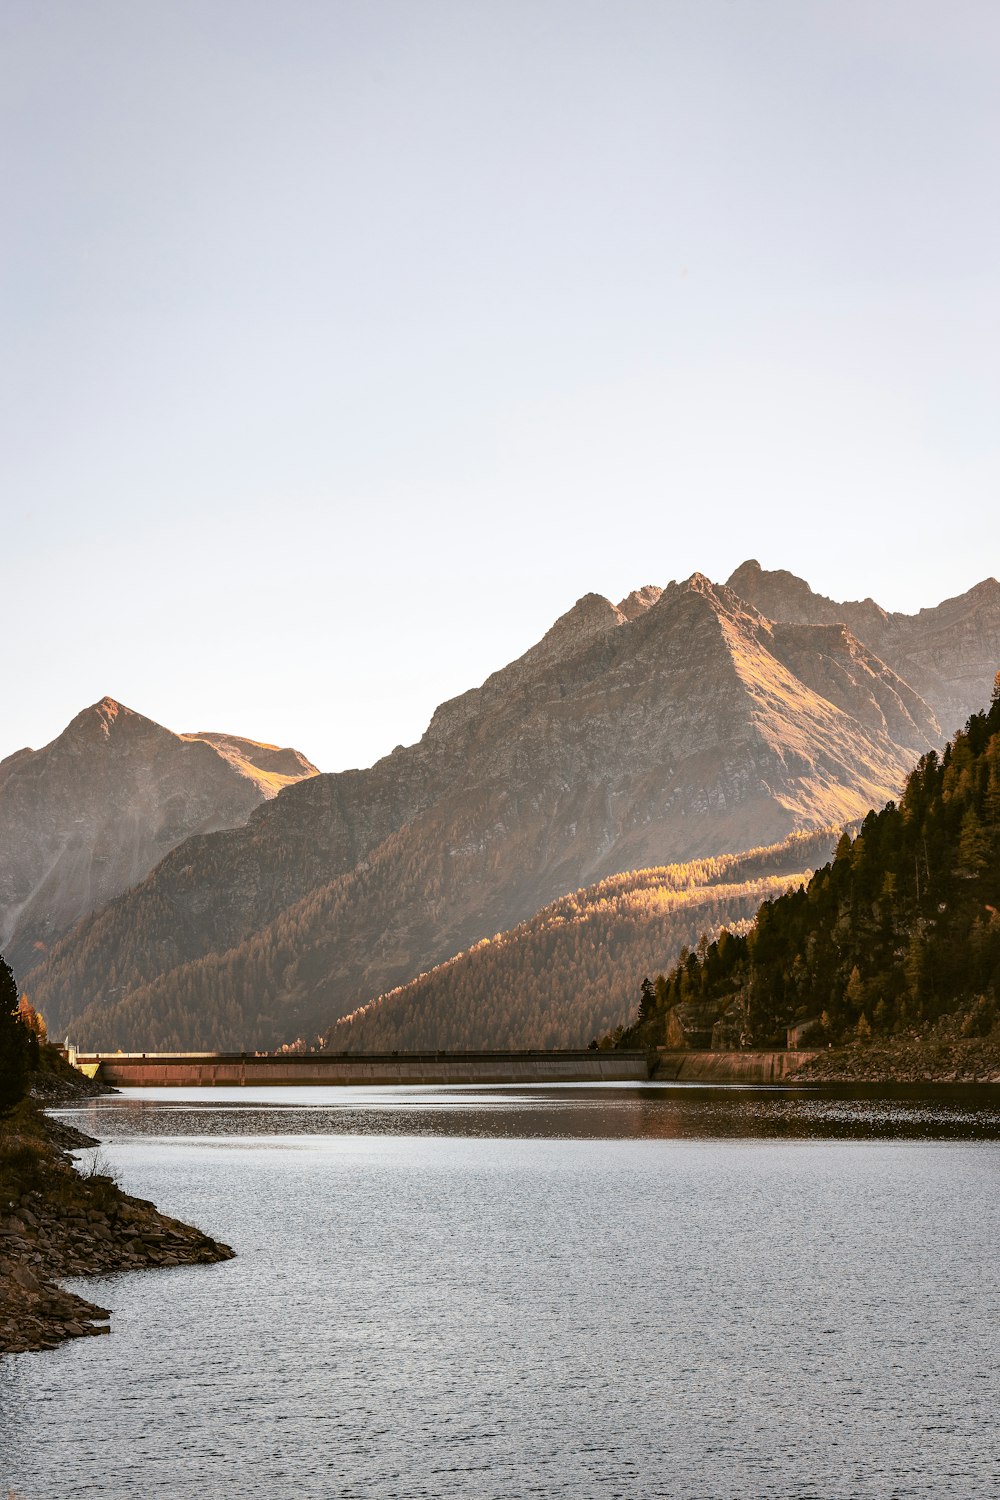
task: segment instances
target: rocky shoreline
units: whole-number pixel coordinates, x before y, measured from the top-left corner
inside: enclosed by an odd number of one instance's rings
[[[100,1144],[77,1130],[45,1116],[30,1098],[0,1125],[0,1355],[53,1348],[67,1339],[108,1333],[109,1311],[57,1285],[61,1278],[191,1264],[207,1264],[232,1258],[235,1251],[194,1228],[159,1212],[151,1202],[129,1196],[107,1173],[77,1171],[69,1152]]]
[[[850,1082],[884,1084],[900,1083],[913,1084],[927,1083],[1000,1084],[1000,1039],[995,1035],[983,1038],[968,1038],[957,1035],[949,1028],[942,1027],[927,1037],[896,1038],[822,1052],[789,1077],[788,1082]]]

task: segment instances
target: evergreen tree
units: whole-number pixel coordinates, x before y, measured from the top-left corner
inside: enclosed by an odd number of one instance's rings
[[[964,814],[961,825],[958,850],[960,865],[970,873],[977,874],[988,865],[990,850],[990,841],[974,807],[970,806]]]
[[[807,884],[763,903],[747,935],[725,933],[692,956],[685,949],[664,983],[664,1002],[625,1033],[624,1045],[664,1045],[669,1005],[698,1005],[704,1026],[706,1008],[715,1006],[717,1017],[731,1033],[739,1016],[747,1020],[740,1030],[753,1045],[778,1045],[783,1028],[822,1014],[825,1037],[839,1043],[919,1030],[953,1015],[965,1035],[982,1035],[1000,1013],[1000,673],[989,710],[973,716],[941,754],[927,752],[910,775],[900,800],[868,815],[856,835],[842,834],[831,863],[816,872]]]

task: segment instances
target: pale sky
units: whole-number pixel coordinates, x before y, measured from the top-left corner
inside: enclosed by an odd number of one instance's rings
[[[747,556],[803,574],[821,592],[915,611],[1000,572],[1000,12],[994,4],[797,0],[269,0],[3,0],[0,4],[0,552],[5,620],[0,754],[50,740],[80,708],[108,693],[176,730],[221,729],[297,746],[325,770],[358,765],[420,735],[435,705],[519,654],[585,591],[611,596],[700,570],[721,579]]]

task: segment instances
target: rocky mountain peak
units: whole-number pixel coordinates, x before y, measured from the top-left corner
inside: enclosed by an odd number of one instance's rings
[[[669,583],[653,611],[669,617],[673,607],[681,600],[697,601],[720,621],[742,622],[742,626],[754,626],[767,623],[754,605],[727,585],[714,582],[701,572],[696,572],[686,579]]]
[[[93,739],[98,737],[107,740],[113,733],[141,726],[160,728],[155,723],[130,709],[108,694],[75,715],[58,739]]]
[[[1000,582],[992,576],[988,576],[963,594],[947,599],[935,608],[921,610],[916,618],[938,615],[973,612],[991,612],[1000,610]]]
[[[605,597],[595,592],[589,592],[578,599],[572,607],[560,616],[538,644],[527,655],[537,652],[548,643],[554,644],[586,642],[595,635],[612,630],[623,622],[622,612]]]
[[[858,640],[921,698],[940,727],[941,736],[948,737],[989,700],[993,676],[1000,661],[1000,584],[990,576],[963,594],[912,615],[887,611],[873,599],[839,602],[814,592],[805,581],[784,570],[767,571],[751,558],[732,574],[728,585],[774,622],[808,625],[845,624]]]
[[[613,632],[626,622],[626,615],[602,595],[592,592],[584,595],[554,623],[541,639],[514,661],[488,677],[482,684],[442,704],[435,710],[423,742],[438,745],[451,740],[485,712],[512,695],[525,690],[529,683],[552,668],[585,650],[596,641]]]
[[[76,715],[58,737],[39,750],[22,750],[0,763],[0,940],[20,976],[26,973],[52,943],[79,918],[143,879],[168,851],[187,836],[240,826],[257,806],[287,785],[318,773],[300,753],[230,736],[180,736],[107,695]]]
[[[617,606],[618,611],[629,623],[643,614],[659,600],[663,591],[659,586],[648,584],[629,593]]]
[[[616,872],[731,852],[781,840],[791,831],[850,821],[895,795],[918,754],[941,741],[954,712],[988,702],[1000,653],[1000,586],[980,585],[969,595],[913,617],[889,615],[871,600],[843,605],[824,598],[791,573],[769,573],[751,558],[723,585],[698,572],[661,590],[649,584],[615,605],[599,594],[585,594],[524,654],[436,711],[424,737],[367,769],[316,777],[259,806],[244,826],[186,842],[164,858],[149,878],[68,935],[32,976],[32,999],[59,1024],[80,1016],[80,1036],[103,1045],[268,1045],[311,1030],[497,931],[521,922],[550,900]],[[213,734],[191,748],[264,764],[262,747]],[[120,999],[107,1003],[106,975],[114,971]]]
[[[783,623],[816,624],[833,624],[846,623],[853,626],[863,621],[868,629],[880,629],[889,617],[886,611],[870,598],[845,604],[816,593],[805,580],[786,570],[764,570],[756,559],[749,559],[738,567],[728,580],[728,587],[771,619]]]
[[[613,632],[627,622],[625,614],[605,597],[594,592],[583,595],[568,611],[559,617],[536,645],[532,647],[513,665],[522,668],[546,667],[589,646],[596,640]]]

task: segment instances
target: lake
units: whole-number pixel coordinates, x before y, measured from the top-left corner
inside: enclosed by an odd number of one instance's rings
[[[626,1497],[857,1500],[861,1497],[986,1497],[1000,1492],[1000,1195],[1000,1088],[900,1090],[578,1085],[562,1087],[137,1090],[58,1113],[97,1137],[122,1186],[233,1245],[235,1261],[85,1280],[71,1285],[114,1310],[111,1336],[0,1361],[0,1481],[26,1500],[243,1500],[408,1500]]]

